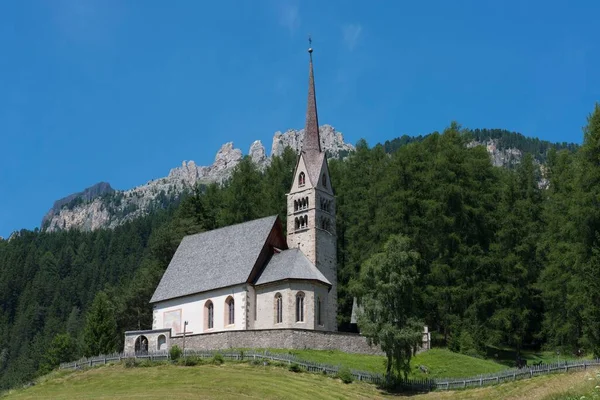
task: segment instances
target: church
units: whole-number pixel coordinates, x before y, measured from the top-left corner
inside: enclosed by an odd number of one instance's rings
[[[311,47],[309,51],[309,75],[305,135],[296,163],[293,182],[287,197],[287,220],[285,232],[280,217],[272,216],[184,237],[163,276],[150,301],[153,307],[153,325],[151,331],[126,332],[125,351],[162,350],[177,342],[176,338],[184,336],[199,336],[221,332],[294,330],[332,332],[337,331],[337,276],[335,198],[329,175],[327,159],[320,140]]]

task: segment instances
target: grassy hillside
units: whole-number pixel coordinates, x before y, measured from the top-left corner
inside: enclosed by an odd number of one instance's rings
[[[140,399],[162,399],[166,398],[189,399],[207,398],[212,399],[236,399],[241,397],[251,399],[379,399],[395,397],[368,384],[356,382],[349,384],[318,374],[294,373],[280,367],[253,366],[248,364],[225,364],[220,366],[208,365],[185,367],[166,365],[143,368],[126,368],[121,365],[104,366],[82,371],[59,371],[46,376],[33,387],[12,391],[7,394],[7,399]],[[600,382],[600,372],[589,370],[576,373],[551,375],[479,389],[448,392],[437,392],[413,396],[416,400],[443,399],[533,399],[546,400],[578,398],[584,395],[591,399],[600,392],[596,387]]]
[[[417,355],[411,360],[411,378],[465,377],[496,372],[507,369],[507,366],[488,360],[471,357],[444,349],[434,349]],[[384,373],[386,358],[382,356],[378,356],[346,353],[339,351],[299,350],[285,350],[271,349],[270,352],[281,352],[290,353],[304,360],[313,361],[325,364],[345,366],[352,369],[373,372]],[[429,374],[424,374],[419,368],[420,364],[428,368]]]
[[[241,397],[249,399],[305,399],[309,398],[330,399],[349,398],[347,399],[383,398],[383,393],[374,386],[364,383],[354,383],[346,385],[340,381],[317,374],[294,373],[280,367],[253,366],[248,364],[226,364],[221,366],[207,365],[192,367],[183,367],[167,365],[144,368],[128,368],[118,365],[97,368],[82,372],[57,373],[48,380],[33,387],[8,394],[8,399],[109,399],[114,398],[127,399],[131,398],[156,399],[175,398],[179,400],[204,398],[215,399],[237,399]]]

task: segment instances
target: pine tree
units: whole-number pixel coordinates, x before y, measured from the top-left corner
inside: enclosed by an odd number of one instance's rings
[[[90,310],[87,315],[84,330],[84,354],[89,357],[104,354],[108,354],[116,351],[118,342],[117,324],[115,316],[115,307],[105,292],[102,291],[97,293],[93,302]]]

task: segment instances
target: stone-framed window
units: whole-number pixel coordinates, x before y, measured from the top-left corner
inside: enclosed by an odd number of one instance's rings
[[[309,216],[306,215],[302,216],[295,218],[295,229],[298,230],[308,228],[308,217]]]
[[[158,351],[165,350],[167,349],[166,340],[166,336],[164,335],[159,335],[157,341],[157,349]]]
[[[296,322],[304,322],[304,302],[305,296],[303,292],[298,292],[296,295]]]
[[[317,299],[317,320],[317,324],[321,326],[323,325],[322,312],[322,300],[319,296]]]
[[[283,321],[283,301],[282,296],[280,293],[276,293],[275,296],[275,302],[274,306],[275,310],[275,322],[276,324],[284,322]]]
[[[294,211],[298,211],[308,209],[309,205],[309,199],[310,198],[306,197],[305,198],[294,200]]]
[[[232,296],[230,296],[226,299],[225,304],[225,311],[226,309],[225,316],[225,324],[228,325],[233,325],[235,322],[235,304],[234,300]]]
[[[211,300],[207,300],[209,301],[206,301],[204,309],[205,309],[205,318],[204,318],[206,330],[207,329],[209,330],[214,328],[214,306]]]
[[[305,174],[306,173],[302,172],[299,174],[298,181],[298,185],[300,186],[304,186],[305,184]]]

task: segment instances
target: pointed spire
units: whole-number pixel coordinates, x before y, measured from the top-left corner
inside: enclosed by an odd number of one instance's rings
[[[309,78],[308,97],[307,108],[304,143],[303,147],[303,151],[307,153],[312,152],[320,153],[321,151],[318,120],[314,79],[312,56],[313,49],[310,46],[312,41],[309,35],[309,47],[308,51],[310,60],[309,65]]]

